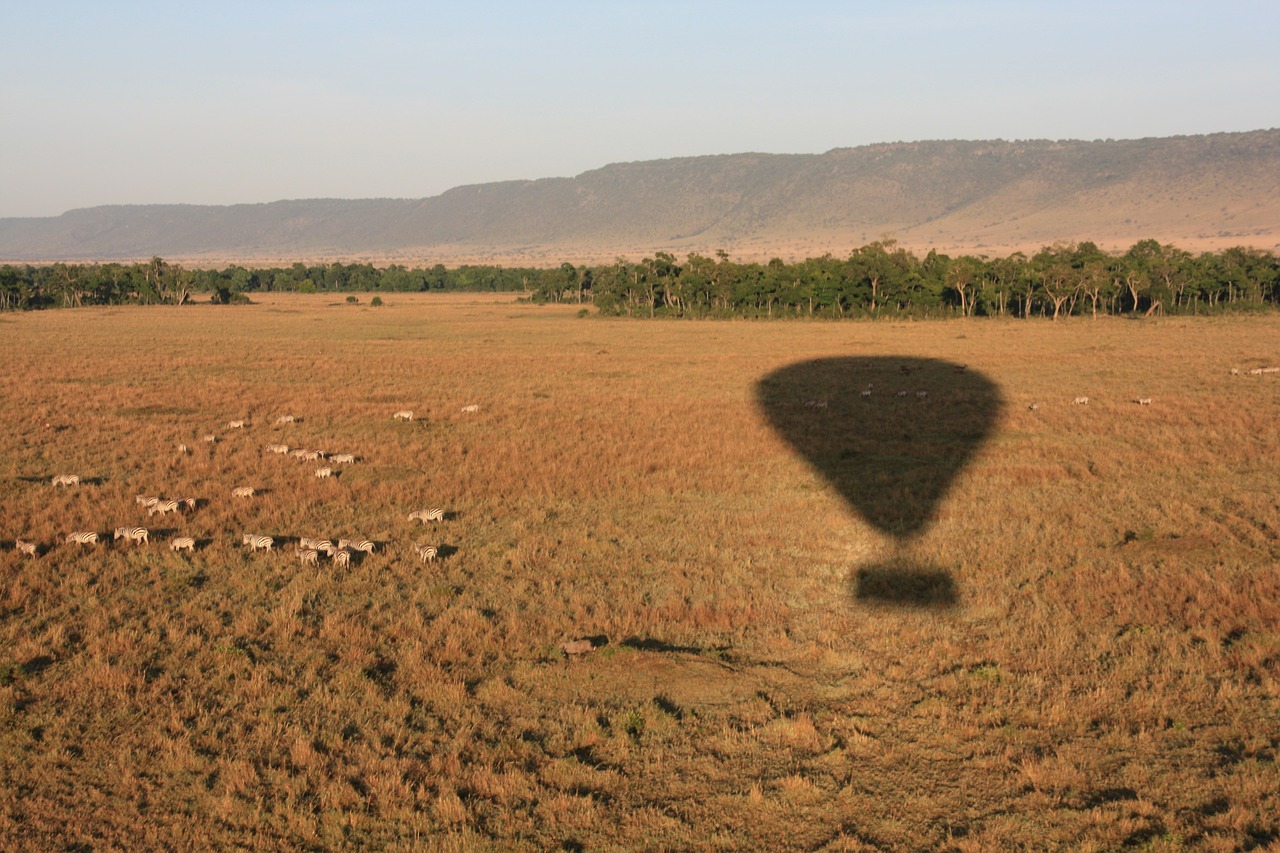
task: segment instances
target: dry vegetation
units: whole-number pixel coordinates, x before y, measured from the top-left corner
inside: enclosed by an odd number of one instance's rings
[[[1280,378],[1228,373],[1277,361],[1278,319],[895,323],[628,322],[577,319],[576,309],[464,298],[395,297],[378,310],[298,296],[246,307],[80,309],[4,317],[0,448],[0,837],[7,849],[302,847],[927,849],[1051,848],[1252,849],[1280,841],[1280,429]],[[856,595],[857,571],[898,551],[772,430],[754,392],[762,376],[807,358],[887,355],[966,363],[998,386],[1005,406],[909,556],[947,572],[957,595],[952,606],[895,606]],[[345,570],[301,566],[291,550],[254,554],[240,544],[242,535],[369,537],[387,546]],[[315,465],[263,452],[271,442],[359,454],[334,480],[313,477]],[[423,566],[410,548],[425,533],[406,513],[429,505],[452,513],[436,534],[443,558]],[[148,521],[137,493],[201,497],[196,512]],[[931,393],[918,412],[947,404],[948,377],[916,377]],[[151,544],[110,543],[113,528],[153,525]],[[570,662],[559,645],[587,636],[608,644]],[[165,543],[178,532],[201,541],[194,555],[171,553]],[[107,534],[96,548],[62,543],[73,529]],[[54,490],[49,478],[67,471],[86,482]],[[40,543],[36,559],[14,552],[15,538]],[[245,483],[265,491],[247,502],[229,494]]]

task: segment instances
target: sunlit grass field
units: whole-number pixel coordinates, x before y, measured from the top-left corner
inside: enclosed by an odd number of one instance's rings
[[[266,296],[257,305],[81,309],[0,317],[0,841],[6,849],[286,848],[617,849],[1252,849],[1280,842],[1280,374],[1248,376],[1248,368],[1280,364],[1280,318],[903,322],[626,321],[577,316],[579,306],[533,306],[505,298],[395,296],[376,308],[331,297]],[[777,430],[759,402],[762,379],[793,364],[830,357],[965,365],[999,391],[991,427],[916,537],[902,543],[868,520]],[[874,396],[811,408],[814,419],[874,406],[911,428],[942,430],[962,373],[877,374]],[[860,572],[900,558],[946,575],[948,600],[861,594]],[[379,550],[348,568],[302,566],[293,550],[299,536],[373,539]],[[263,450],[274,442],[360,457],[323,481],[312,464]],[[195,511],[149,519],[136,494],[199,498]],[[148,526],[150,544],[112,542],[115,527]],[[434,527],[406,518],[412,510],[440,506],[448,518]],[[601,648],[569,661],[558,646],[583,637]],[[244,533],[276,537],[271,553],[250,553]],[[72,530],[99,531],[96,547],[63,542]],[[413,542],[440,545],[440,559],[419,563]],[[199,540],[192,556],[168,550],[176,534]],[[53,488],[59,473],[79,474],[80,486]],[[35,559],[14,551],[16,539],[38,543]]]

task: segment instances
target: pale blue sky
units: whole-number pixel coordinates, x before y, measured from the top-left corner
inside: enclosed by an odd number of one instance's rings
[[[0,0],[0,216],[52,216],[71,208],[120,203],[232,203],[315,197],[424,197],[461,184],[579,174],[612,162],[749,151],[808,153],[886,141],[929,139],[1128,138],[1280,127],[1280,4],[1272,0],[1056,2],[1045,0],[706,2],[317,2]]]

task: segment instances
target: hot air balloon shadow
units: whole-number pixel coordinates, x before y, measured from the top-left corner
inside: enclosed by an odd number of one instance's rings
[[[997,387],[989,378],[962,365],[936,359],[879,356],[822,358],[788,365],[759,380],[756,399],[771,424],[814,469],[832,485],[867,522],[893,539],[893,553],[857,570],[852,579],[852,595],[860,601],[908,606],[952,606],[959,596],[949,571],[912,556],[912,551],[937,516],[939,506],[961,470],[991,433],[1004,403]]]

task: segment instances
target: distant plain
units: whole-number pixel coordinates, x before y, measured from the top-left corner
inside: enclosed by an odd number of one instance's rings
[[[508,297],[386,295],[380,308],[336,297],[260,294],[255,305],[91,308],[0,316],[0,409],[0,838],[8,849],[378,846],[724,849],[1247,849],[1280,842],[1280,376],[1246,374],[1279,361],[1277,317],[891,322],[630,321],[578,317],[578,305],[531,306]],[[761,407],[761,380],[800,362],[846,358],[872,394],[823,400],[777,391],[789,418],[881,417],[945,440],[970,375],[998,390],[992,422],[916,536],[899,540],[858,512]],[[866,569],[897,562],[934,568],[952,591],[946,600],[865,594]],[[367,536],[380,548],[348,569],[300,565],[293,538]],[[360,456],[328,481],[312,476],[314,465],[263,452],[273,442]],[[198,497],[194,513],[149,521],[138,493]],[[115,526],[152,525],[150,545],[111,543]],[[249,554],[244,532],[280,538],[272,553]],[[602,647],[567,661],[558,645],[582,637]],[[167,539],[180,533],[200,540],[194,556],[169,552]],[[426,505],[449,512],[435,528],[406,518]],[[96,548],[64,543],[73,529],[106,533]],[[410,545],[429,538],[443,557],[420,564]],[[865,475],[894,492],[893,468],[870,466]],[[15,538],[39,543],[36,559],[13,552]],[[50,477],[77,472],[81,486],[54,489]],[[263,490],[249,501],[230,497],[241,484]]]

